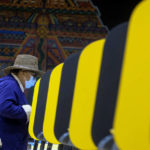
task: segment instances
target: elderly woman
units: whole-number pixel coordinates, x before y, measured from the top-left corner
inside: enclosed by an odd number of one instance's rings
[[[31,106],[27,104],[27,101],[24,94],[24,89],[30,87],[34,85],[36,81],[35,78],[36,75],[42,75],[43,72],[38,70],[38,59],[35,57],[31,55],[18,55],[13,66],[10,66],[4,69],[4,72],[8,75],[0,79],[0,138],[2,142],[2,150],[27,150],[28,128],[28,122],[30,117],[31,107]]]

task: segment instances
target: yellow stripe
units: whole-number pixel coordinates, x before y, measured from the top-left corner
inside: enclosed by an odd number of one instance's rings
[[[150,1],[142,1],[136,8],[133,12],[129,24],[129,29],[127,39],[127,43],[125,51],[125,56],[123,64],[123,69],[121,77],[120,87],[119,91],[118,100],[115,118],[114,125],[114,130],[115,140],[117,144],[121,150],[149,150],[150,148],[150,90],[150,43],[149,39],[150,31],[150,18],[149,20],[150,12]]]
[[[88,45],[81,54],[80,58],[79,59],[77,73],[75,87],[73,101],[70,124],[69,128],[70,138],[74,145],[81,149],[91,149],[93,150],[98,149],[97,148],[93,141],[91,133],[92,125],[93,118],[95,105],[97,92],[100,73],[102,59],[103,53],[103,49],[105,41],[106,40],[100,40]]]
[[[55,25],[55,22],[53,16],[54,15],[50,15],[50,17],[53,25],[54,23]]]
[[[33,19],[32,22],[33,23],[34,23],[36,18],[37,18],[38,14],[36,14]]]
[[[74,7],[74,2],[73,4],[72,0],[68,0],[71,6]]]
[[[34,134],[34,129],[33,131],[34,126],[34,122],[36,111],[37,102],[39,89],[40,84],[40,80],[42,79],[39,79],[36,83],[34,89],[33,99],[32,104],[31,117],[30,115],[29,129],[28,128],[30,136],[34,139],[37,140],[38,140]]]
[[[45,116],[44,120],[43,131],[44,136],[48,142],[56,144],[60,144],[58,140],[56,139],[54,131],[55,120],[57,107],[58,98],[60,83],[61,75],[63,64],[58,65],[56,68],[55,67],[51,74],[49,85],[47,101],[46,106]]]

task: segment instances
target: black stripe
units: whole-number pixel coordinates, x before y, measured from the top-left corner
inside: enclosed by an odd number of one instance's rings
[[[45,112],[47,97],[48,90],[49,84],[50,79],[51,71],[49,71],[43,75],[41,79],[39,90],[37,103],[36,110],[35,118],[34,123],[34,128],[33,130],[36,137],[38,137],[39,134],[43,132],[43,124]]]
[[[69,131],[67,131],[69,124],[70,116],[72,104],[73,95],[75,82],[76,73],[77,69],[78,61],[80,54],[81,53],[76,53],[78,54],[74,54],[68,57],[64,63],[64,65],[62,71],[62,75],[61,79],[59,95],[58,100],[57,110],[56,115],[54,131],[57,139],[59,140],[59,138],[65,133]]]
[[[95,108],[93,123],[92,130],[92,136],[95,143],[97,145],[100,140],[111,133],[109,131],[112,127],[113,121],[117,95],[118,91],[118,86],[120,78],[121,68],[123,60],[124,50],[126,39],[126,35],[128,24],[129,23],[124,23],[114,28],[110,33],[107,38],[104,48],[102,63],[100,75],[98,90]]]

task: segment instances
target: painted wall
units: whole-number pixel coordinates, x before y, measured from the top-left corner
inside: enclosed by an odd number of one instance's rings
[[[100,39],[105,38],[107,34],[107,27],[103,25],[103,24],[100,18],[100,13],[97,8],[93,5],[91,1],[68,0],[66,1],[62,0],[58,0],[54,1],[50,0],[45,1],[45,0],[30,1],[22,0],[23,1],[15,0],[8,0],[6,1],[0,0],[0,69],[4,68],[10,65],[12,65],[15,59],[16,55],[25,53],[34,55],[39,58],[39,65],[40,69],[46,71],[52,68],[65,60],[67,56],[78,51],[80,51],[87,45],[91,42]],[[0,76],[2,76],[4,72],[0,71]]]

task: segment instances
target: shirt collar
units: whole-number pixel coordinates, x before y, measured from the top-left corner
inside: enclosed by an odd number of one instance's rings
[[[22,92],[24,92],[24,88],[21,82],[17,76],[13,73],[11,73],[11,74],[18,83],[20,87]]]

